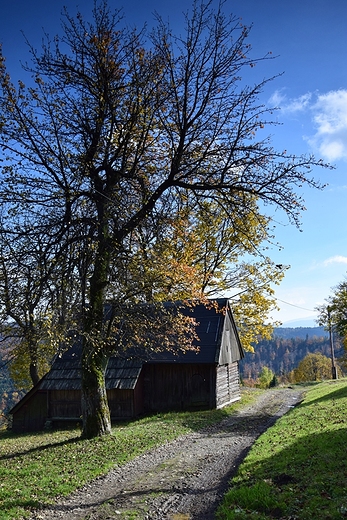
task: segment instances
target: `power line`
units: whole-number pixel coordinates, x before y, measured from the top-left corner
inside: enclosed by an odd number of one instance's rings
[[[316,312],[316,310],[306,308],[290,303],[280,299],[276,297],[271,297],[274,299],[281,302],[291,306],[295,307],[299,309],[306,310],[312,312]]]
[[[316,312],[316,310],[314,309],[310,309],[299,306],[285,301],[281,299],[274,296],[270,296],[271,299],[281,302],[290,306],[292,306],[299,309],[308,311],[312,312]],[[246,289],[242,291],[231,296],[230,298],[234,298],[234,297],[244,293],[248,291],[248,289]]]

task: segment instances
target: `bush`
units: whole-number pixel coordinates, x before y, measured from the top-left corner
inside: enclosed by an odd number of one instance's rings
[[[257,386],[260,388],[266,389],[269,388],[275,376],[275,374],[267,367],[263,367],[259,376],[259,382]]]

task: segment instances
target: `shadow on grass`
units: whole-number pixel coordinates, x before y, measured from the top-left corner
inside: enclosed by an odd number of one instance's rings
[[[331,391],[323,396],[307,402],[304,401],[301,405],[303,407],[307,406],[311,406],[312,404],[316,404],[320,402],[335,400],[347,397],[347,385],[346,385],[341,388],[335,390],[333,386],[332,385]],[[338,380],[336,383],[333,381],[329,384],[333,385],[338,383]]]
[[[80,435],[77,436],[69,439],[65,439],[60,441],[49,441],[49,438],[46,444],[41,444],[37,446],[29,448],[25,448],[6,454],[0,456],[0,460],[9,460],[14,459],[20,456],[34,454],[32,453],[43,452],[48,449],[50,449],[68,444],[77,443],[83,441]],[[38,437],[47,436],[47,433],[42,432],[27,434],[13,434],[7,431],[5,435],[0,435],[0,439],[19,439],[23,440],[24,445],[26,437]]]
[[[343,428],[299,438],[288,447],[275,454],[271,454],[260,462],[251,463],[246,459],[239,475],[233,482],[220,507],[216,518],[220,520],[235,519],[241,520],[248,518],[248,512],[252,511],[252,515],[259,514],[256,518],[281,518],[284,514],[286,518],[313,518],[320,520],[343,518],[347,517],[347,495],[346,491],[347,477],[344,453],[347,440],[347,428]]]
[[[39,507],[40,505],[39,501],[32,499],[24,500],[26,499],[18,499],[12,498],[8,500],[3,500],[1,503],[0,518],[2,519],[19,518],[23,519],[24,518],[28,518],[22,516],[18,517],[18,511],[22,512],[26,511],[30,511],[35,509]]]

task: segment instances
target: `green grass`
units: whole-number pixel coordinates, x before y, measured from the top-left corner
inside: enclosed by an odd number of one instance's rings
[[[113,428],[113,434],[107,437],[89,440],[81,440],[79,430],[69,430],[21,435],[0,431],[0,520],[19,519],[28,516],[32,509],[51,502],[59,495],[66,495],[96,477],[105,474],[113,467],[126,462],[138,455],[154,447],[171,440],[182,434],[196,430],[217,422],[233,412],[238,408],[252,401],[259,392],[244,390],[241,402],[222,410],[162,414],[118,425]]]
[[[347,380],[343,380],[321,383],[308,387],[304,402],[284,416],[271,428],[259,438],[240,467],[236,476],[232,479],[229,490],[217,514],[218,520],[261,520],[275,518],[283,520],[323,520],[347,518],[347,466],[346,459],[347,437]]]

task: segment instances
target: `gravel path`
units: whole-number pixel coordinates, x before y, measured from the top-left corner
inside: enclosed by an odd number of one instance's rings
[[[302,392],[288,388],[269,390],[261,395],[254,404],[244,408],[219,424],[199,432],[190,433],[134,459],[133,461],[113,470],[109,474],[90,483],[67,498],[61,500],[49,508],[35,512],[30,520],[104,520],[127,519],[146,520],[213,520],[215,511],[227,488],[228,482],[247,453],[255,439],[285,413],[302,400]]]

